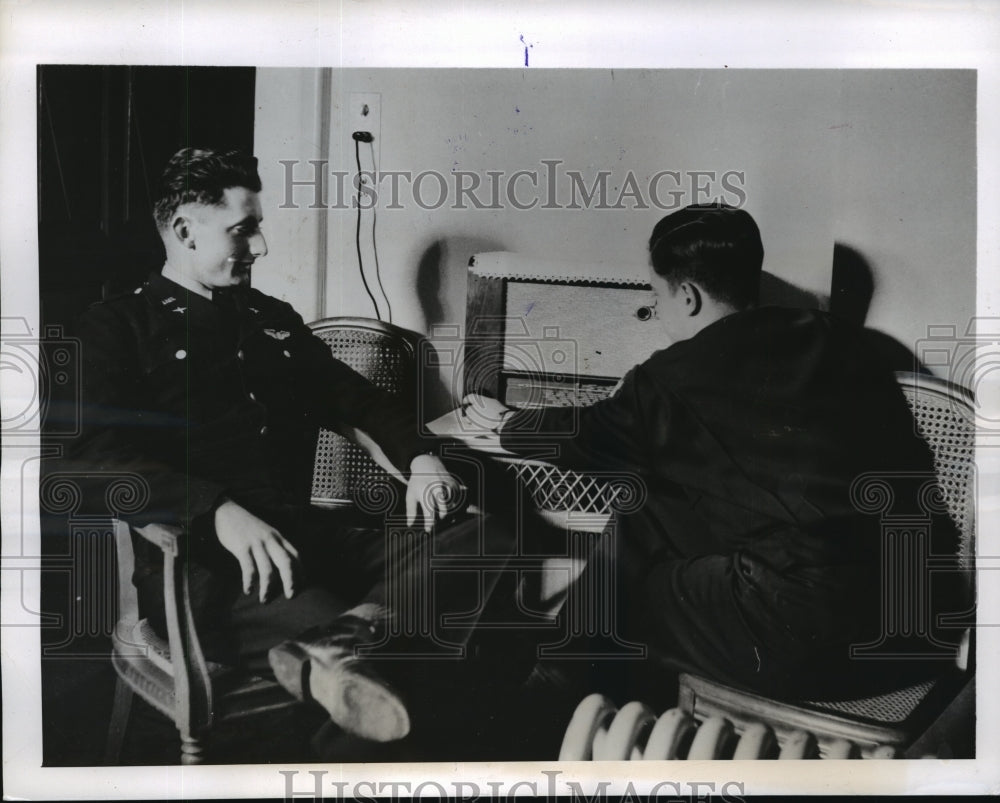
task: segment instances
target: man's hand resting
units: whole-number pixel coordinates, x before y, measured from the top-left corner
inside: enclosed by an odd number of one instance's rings
[[[457,479],[449,473],[440,459],[434,455],[424,454],[413,458],[410,467],[410,478],[407,485],[406,500],[407,526],[412,526],[416,519],[418,508],[423,512],[425,529],[430,530],[436,518],[444,519],[456,508],[463,495],[463,490]]]
[[[297,550],[274,528],[231,500],[226,500],[216,510],[214,524],[219,543],[232,554],[240,564],[244,593],[249,595],[255,575],[258,579],[260,603],[267,601],[268,590],[276,570],[282,584],[285,596],[290,599],[294,593],[294,569],[299,557]]]
[[[497,400],[480,394],[468,394],[463,398],[461,407],[463,416],[466,422],[486,431],[499,432],[505,418],[512,410]]]

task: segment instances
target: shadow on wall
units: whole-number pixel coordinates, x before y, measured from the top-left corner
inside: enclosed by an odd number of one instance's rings
[[[415,292],[425,320],[424,332],[433,333],[436,327],[455,327],[456,336],[461,336],[464,331],[468,268],[470,257],[479,252],[504,250],[504,246],[495,239],[476,237],[450,237],[433,240],[423,251],[417,267]],[[453,408],[461,397],[461,371],[455,361],[441,358],[440,350],[426,341],[423,352],[430,356],[421,364],[422,400],[424,407],[424,420],[430,420]]]
[[[912,371],[922,373],[929,373],[928,369],[921,363],[911,349],[894,338],[880,331],[865,326],[876,284],[873,269],[864,255],[851,246],[841,243],[835,243],[834,248],[829,309],[832,314],[863,329],[868,349],[880,355],[895,371]]]
[[[828,299],[799,287],[766,271],[762,271],[760,282],[760,305],[765,306],[777,306],[808,309],[826,309],[828,304]]]
[[[865,327],[876,285],[873,270],[868,260],[857,249],[842,243],[834,243],[830,295],[827,297],[805,290],[767,272],[762,272],[760,299],[761,304],[803,308],[825,309],[840,319],[862,328],[868,349],[879,354],[895,371],[913,371],[927,373],[926,367],[921,364],[911,349],[885,333]]]
[[[842,243],[835,243],[834,248],[831,283],[830,310],[839,317],[858,326],[863,326],[867,318],[875,286],[873,271],[867,259],[855,249]]]

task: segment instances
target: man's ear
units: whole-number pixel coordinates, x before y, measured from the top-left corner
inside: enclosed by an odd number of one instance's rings
[[[190,219],[182,215],[176,215],[172,223],[172,230],[175,237],[185,248],[195,249],[195,241]]]
[[[697,285],[689,281],[681,282],[680,290],[684,301],[686,314],[692,317],[698,315],[702,308],[703,302],[701,290]]]

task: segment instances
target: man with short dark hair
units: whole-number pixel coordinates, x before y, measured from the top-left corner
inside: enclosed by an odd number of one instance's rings
[[[852,503],[851,484],[865,472],[934,472],[931,452],[915,432],[913,419],[892,371],[865,347],[861,330],[820,311],[756,306],[764,250],[756,224],[746,211],[720,205],[691,206],[662,218],[650,236],[650,282],[656,296],[656,314],[673,343],[630,371],[613,397],[574,412],[556,408],[514,411],[481,396],[464,400],[498,422],[502,446],[530,457],[541,441],[530,432],[566,432],[545,441],[557,445],[556,465],[577,470],[619,471],[637,475],[647,493],[643,502],[617,518],[612,548],[618,563],[617,596],[597,603],[612,606],[620,637],[645,646],[675,667],[688,668],[733,684],[778,696],[861,693],[935,670],[938,662],[850,660],[849,645],[877,642],[882,635],[882,544],[879,517],[860,512]],[[947,514],[935,518],[929,553],[941,556],[955,553],[957,535]],[[946,587],[955,577],[944,571],[930,591],[935,610],[961,610]],[[615,666],[628,676],[644,662],[623,661],[594,663],[593,687],[610,682],[601,668]],[[579,589],[601,588],[601,570],[587,566],[593,577],[579,581]],[[934,633],[939,639],[958,639],[959,628]]]
[[[93,305],[81,320],[84,428],[74,453],[93,472],[133,472],[149,486],[149,504],[129,520],[133,527],[152,522],[182,526],[187,536],[189,580],[197,627],[209,658],[265,672],[271,663],[280,681],[296,694],[316,698],[345,729],[379,742],[402,738],[410,728],[408,712],[394,690],[352,654],[356,638],[384,626],[385,538],[380,524],[351,511],[321,510],[308,506],[317,428],[366,432],[407,480],[406,511],[411,524],[421,511],[427,528],[448,514],[459,485],[418,433],[413,406],[386,393],[337,360],[288,304],[249,288],[251,267],[268,252],[263,234],[256,159],[236,153],[186,148],[175,154],[166,167],[154,214],[167,253],[164,268],[132,293]],[[136,581],[142,610],[161,634],[166,632],[161,564],[146,542],[136,538]],[[301,631],[337,620],[338,627],[304,640],[295,638]]]

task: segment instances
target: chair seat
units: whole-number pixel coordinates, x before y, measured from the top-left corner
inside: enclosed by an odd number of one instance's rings
[[[799,703],[803,708],[824,710],[839,713],[855,719],[888,725],[905,723],[912,718],[916,710],[938,684],[940,679],[934,678],[883,694],[847,700],[819,701],[808,701]]]
[[[783,701],[770,698],[687,673],[681,674],[679,705],[682,710],[700,720],[718,717],[730,718],[738,732],[751,723],[764,723],[772,728],[780,742],[795,733],[804,731],[815,736],[821,757],[832,744],[846,740],[856,745],[862,756],[872,756],[878,749],[901,748],[910,743],[940,708],[940,701],[953,696],[960,684],[967,679],[962,673],[949,671],[936,678],[926,680],[886,693],[857,699],[814,701]]]

